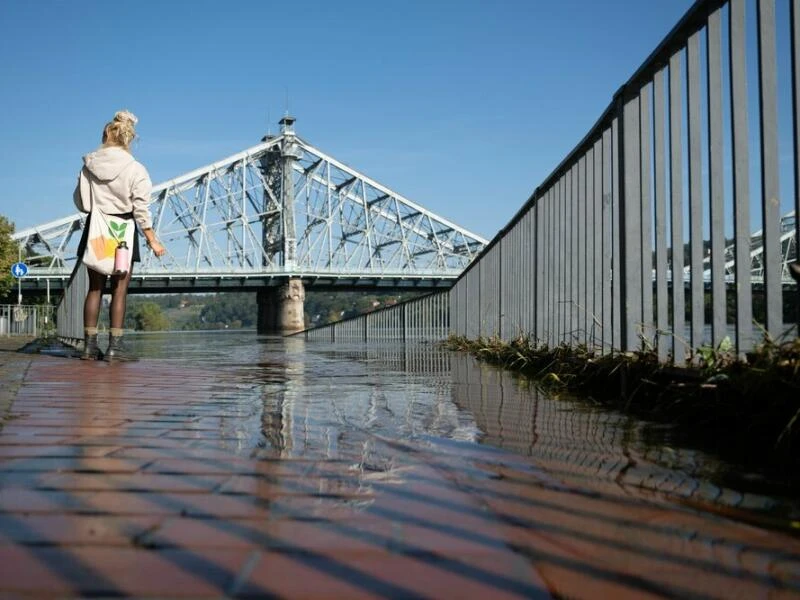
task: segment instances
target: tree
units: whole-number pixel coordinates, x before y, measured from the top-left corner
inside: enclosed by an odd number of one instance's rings
[[[134,316],[135,326],[137,330],[146,331],[159,331],[169,329],[170,325],[169,321],[163,313],[159,305],[154,302],[145,302],[136,309]]]
[[[14,224],[4,216],[0,215],[0,298],[6,298],[13,288],[14,284],[14,279],[10,271],[11,266],[18,260],[18,247],[15,241],[11,237],[15,229]]]
[[[256,324],[257,312],[256,295],[243,293],[220,293],[208,298],[199,316],[199,320],[204,324],[204,328],[251,327]]]

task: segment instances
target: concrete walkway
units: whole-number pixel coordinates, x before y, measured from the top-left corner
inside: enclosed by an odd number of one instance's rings
[[[243,455],[234,451],[237,411],[225,398],[226,385],[217,372],[149,360],[115,365],[0,351],[1,398],[14,399],[0,433],[0,598],[118,597],[199,598],[239,597],[336,598],[615,598],[800,598],[800,539],[678,506],[653,494],[634,497],[607,485],[564,481],[528,459],[478,446],[442,445],[435,451],[394,440],[374,439],[395,455],[392,471],[373,471],[347,461],[287,460],[262,447]]]

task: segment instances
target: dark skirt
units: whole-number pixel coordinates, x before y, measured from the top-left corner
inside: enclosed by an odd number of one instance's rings
[[[135,230],[133,239],[132,258],[132,262],[141,262],[140,252],[138,227],[133,219],[133,214],[131,211],[130,213],[114,214],[112,216],[131,220],[134,224]],[[77,256],[82,259],[88,242],[89,227],[91,214],[91,212],[87,217],[79,244],[77,250]]]

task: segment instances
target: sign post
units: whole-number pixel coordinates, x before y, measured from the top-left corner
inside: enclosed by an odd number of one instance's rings
[[[18,306],[22,304],[21,282],[21,278],[25,275],[27,271],[27,267],[22,262],[22,256],[21,258],[22,250],[22,246],[18,244],[18,265],[23,265],[24,268],[20,269],[18,266],[18,272],[22,274],[17,277],[18,281]]]
[[[28,274],[28,268],[26,264],[20,261],[11,266],[11,273],[18,281],[18,305],[22,305],[21,280],[22,278]]]

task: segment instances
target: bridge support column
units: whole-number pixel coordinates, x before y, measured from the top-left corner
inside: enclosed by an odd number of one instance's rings
[[[257,295],[258,315],[257,329],[258,333],[287,335],[304,329],[304,306],[305,292],[301,279],[290,279],[287,283],[278,287],[259,291]]]

